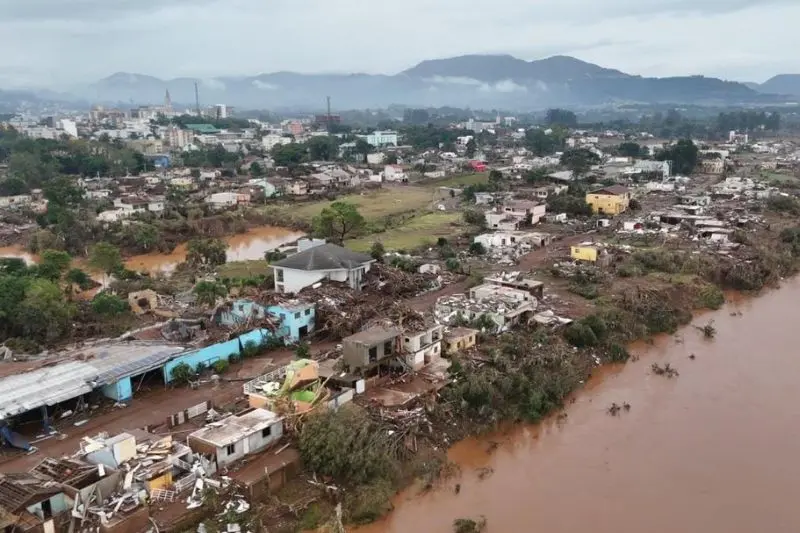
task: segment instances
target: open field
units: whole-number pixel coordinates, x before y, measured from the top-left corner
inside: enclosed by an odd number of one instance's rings
[[[268,261],[261,259],[259,260],[253,260],[230,262],[218,267],[217,271],[220,278],[242,278],[261,275],[266,275],[271,272]]]
[[[384,232],[372,234],[347,241],[346,246],[356,251],[368,252],[373,242],[380,241],[387,251],[404,250],[411,250],[427,244],[434,245],[439,237],[449,238],[464,231],[467,227],[461,223],[461,213],[453,212],[449,213],[431,213],[418,216],[410,219],[403,225]]]
[[[459,176],[426,182],[424,186],[433,188],[440,187],[461,187],[483,183],[488,183],[488,172],[481,172],[483,173],[478,173]]]
[[[430,206],[433,200],[432,190],[426,188],[410,186],[393,186],[374,191],[366,191],[362,194],[353,194],[341,197],[336,200],[355,204],[368,223],[380,220],[384,217],[426,209]],[[309,221],[332,202],[326,201],[302,203],[266,208],[270,210],[275,210],[292,219]]]

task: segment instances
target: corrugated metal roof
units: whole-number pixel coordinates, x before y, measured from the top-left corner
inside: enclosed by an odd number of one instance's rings
[[[96,370],[96,376],[99,386],[115,383],[123,377],[139,375],[145,372],[158,368],[171,359],[173,355],[183,352],[187,349],[183,346],[128,342],[124,344],[103,345],[95,346],[87,350],[82,350],[83,354],[94,357],[85,362]]]
[[[0,419],[2,419],[47,405],[51,406],[90,392],[95,388],[114,383],[125,377],[135,376],[160,367],[175,355],[185,351],[186,347],[161,343],[135,342],[121,342],[117,341],[94,345],[69,352],[63,355],[70,357],[82,356],[83,361],[74,360],[20,374],[0,378]]]
[[[89,392],[93,389],[88,383],[96,374],[96,370],[81,362],[68,362],[26,373],[7,377],[0,379],[0,418],[5,418],[46,405],[50,406]]]

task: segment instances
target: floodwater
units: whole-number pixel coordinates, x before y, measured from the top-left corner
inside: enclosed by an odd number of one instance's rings
[[[660,338],[653,346],[635,346],[632,352],[642,357],[637,361],[599,371],[566,409],[567,418],[456,444],[450,451],[450,458],[461,466],[461,475],[424,494],[413,488],[395,500],[395,511],[381,522],[356,530],[360,533],[451,533],[454,519],[486,517],[488,533],[569,533],[587,531],[595,533],[751,533],[758,530],[774,533],[800,532],[800,461],[797,456],[800,449],[800,358],[797,347],[795,306],[800,298],[800,279],[755,299],[740,299],[720,311],[695,318],[695,325],[714,319],[718,336],[709,342],[695,328],[685,328],[677,336]],[[669,363],[681,373],[673,380],[651,374],[652,363]],[[605,412],[612,403],[629,402],[631,409],[615,417]],[[478,469],[491,468],[493,473],[479,480]],[[460,494],[455,494],[454,484],[461,483]],[[490,453],[492,440],[501,444]]]
[[[283,228],[270,226],[262,226],[250,230],[245,233],[235,235],[225,239],[228,244],[227,257],[228,262],[258,259],[263,259],[266,252],[295,241],[304,235],[295,231]],[[170,273],[179,263],[184,261],[187,253],[187,245],[184,243],[175,248],[171,254],[156,253],[133,256],[125,260],[126,267],[137,271]],[[0,257],[21,257],[29,264],[37,262],[39,257],[26,251],[24,247],[20,245],[5,247],[0,247]]]
[[[295,241],[302,237],[303,233],[283,228],[270,226],[262,226],[250,230],[245,233],[232,236],[225,239],[228,244],[227,257],[227,262],[263,259],[266,252]],[[126,265],[129,269],[154,273],[159,272],[167,273],[172,271],[177,265],[185,260],[187,252],[187,246],[185,243],[178,246],[169,254],[158,253],[141,255],[131,257],[126,260]]]

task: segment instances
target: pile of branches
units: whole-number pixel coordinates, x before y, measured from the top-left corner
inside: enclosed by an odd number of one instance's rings
[[[372,265],[367,276],[368,287],[382,294],[395,297],[409,297],[414,296],[430,288],[435,282],[436,276],[431,274],[411,273],[395,268],[393,268],[381,263],[377,263]]]
[[[364,295],[355,295],[351,294],[343,300],[323,299],[317,301],[316,320],[316,332],[319,337],[325,339],[340,339],[373,326],[384,325],[388,323],[410,329],[423,329],[427,323],[424,315],[409,308],[405,304],[388,299],[377,299]]]

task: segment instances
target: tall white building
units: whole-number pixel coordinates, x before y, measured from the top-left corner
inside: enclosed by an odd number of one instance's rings
[[[216,104],[214,107],[215,113],[215,117],[218,119],[224,119],[228,117],[228,110],[227,105],[223,104]]]

